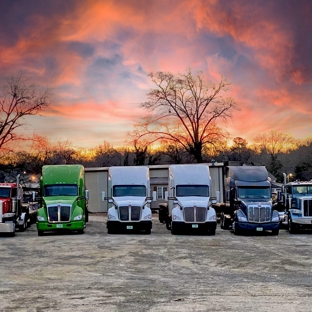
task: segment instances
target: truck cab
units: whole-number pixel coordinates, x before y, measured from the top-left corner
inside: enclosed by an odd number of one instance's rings
[[[211,190],[211,179],[208,165],[198,164],[193,165],[169,165],[169,210],[168,212],[171,223],[169,228],[172,234],[184,233],[189,231],[207,234],[215,235],[217,222],[215,209],[211,207],[212,199],[210,194]]]
[[[102,193],[102,201],[107,200],[110,206],[107,213],[107,230],[108,234],[124,231],[129,232],[138,232],[142,231],[146,234],[150,234],[152,227],[152,211],[150,207],[151,202],[150,191],[150,186],[149,169],[145,166],[117,166],[115,167],[110,167],[108,174],[108,195],[106,198],[104,190]]]
[[[280,219],[278,211],[272,209],[271,189],[271,185],[266,168],[262,166],[228,166],[228,172],[225,181],[225,196],[227,204],[225,207],[228,207],[228,214],[221,212],[220,223],[222,229],[228,228],[230,226],[235,234],[239,234],[243,232],[250,231],[262,232],[267,230],[272,231],[272,235],[279,235]]]
[[[289,233],[293,234],[301,230],[312,230],[312,181],[299,181],[285,183],[283,186],[282,200],[285,211],[286,222],[287,222]]]
[[[88,218],[87,202],[89,198],[89,192],[86,188],[85,183],[84,167],[81,165],[48,165],[42,167],[42,176],[40,181],[42,197],[42,207],[37,210],[37,225],[38,235],[40,236],[47,232],[75,231],[81,234],[84,232]]]
[[[0,233],[5,234],[10,236],[14,236],[17,228],[20,232],[26,230],[28,224],[29,214],[28,208],[27,204],[23,206],[23,191],[22,187],[19,183],[19,176],[18,174],[16,183],[0,183]]]

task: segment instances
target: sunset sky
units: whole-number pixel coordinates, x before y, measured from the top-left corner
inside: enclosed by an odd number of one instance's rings
[[[53,87],[54,97],[51,107],[39,116],[28,118],[22,132],[30,136],[36,134],[48,137],[52,141],[71,141],[74,147],[93,148],[107,141],[115,147],[123,145],[137,118],[145,113],[138,105],[145,101],[147,92],[153,86],[147,73],[159,71],[170,71],[174,73],[184,73],[188,67],[194,72],[202,70],[208,81],[218,83],[222,76],[232,83],[229,94],[234,98],[240,109],[226,125],[232,138],[239,136],[250,142],[259,134],[274,130],[286,133],[302,139],[312,135],[312,1],[306,0],[124,0],[0,0],[0,79],[22,71],[36,84]]]

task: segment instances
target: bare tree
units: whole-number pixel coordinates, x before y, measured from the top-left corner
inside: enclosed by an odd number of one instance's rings
[[[270,132],[262,134],[256,137],[254,141],[256,142],[259,151],[261,151],[271,155],[276,155],[279,153],[284,152],[284,153],[289,151],[295,149],[296,145],[295,144],[295,139],[291,136],[290,135],[273,130],[270,131]]]
[[[231,84],[222,79],[217,85],[212,83],[206,84],[201,71],[194,76],[189,68],[185,74],[179,74],[175,76],[169,72],[161,72],[148,74],[157,88],[148,91],[148,101],[140,105],[150,113],[135,127],[134,136],[136,140],[149,138],[150,142],[160,141],[167,144],[177,144],[193,156],[198,163],[203,162],[202,151],[204,146],[217,144],[220,140],[224,140],[227,135],[221,128],[217,126],[217,121],[222,120],[226,121],[231,116],[232,110],[237,109],[233,98],[225,98],[221,95],[227,91],[227,87]]]
[[[270,155],[270,163],[268,167],[269,171],[275,176],[278,176],[282,167],[282,162],[278,158],[279,153],[287,153],[296,148],[295,139],[290,135],[273,130],[270,131],[270,132],[260,135],[255,138],[256,146],[258,152]]]
[[[1,88],[0,103],[0,149],[6,148],[10,142],[27,138],[18,134],[16,130],[22,126],[23,124],[24,117],[38,114],[43,109],[49,105],[49,101],[51,97],[51,90],[48,88],[42,91],[34,84],[29,84],[23,73],[20,73],[15,76],[8,78],[5,85]]]

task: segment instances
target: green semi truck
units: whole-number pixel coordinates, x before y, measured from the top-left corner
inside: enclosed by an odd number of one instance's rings
[[[42,174],[40,182],[42,201],[42,207],[38,209],[37,218],[37,227],[38,235],[41,236],[46,232],[74,231],[82,234],[88,221],[88,213],[87,204],[89,197],[89,192],[86,188],[85,181],[84,167],[81,165],[46,165],[42,167]]]

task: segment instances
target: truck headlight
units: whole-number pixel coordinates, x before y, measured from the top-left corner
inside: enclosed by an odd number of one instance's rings
[[[236,216],[237,216],[238,221],[243,222],[247,222],[247,218],[244,213],[240,210],[237,210]]]
[[[172,215],[172,220],[176,221],[177,220],[182,220],[179,216],[175,215]]]
[[[40,221],[45,221],[45,218],[41,216],[37,216],[37,220]]]
[[[147,215],[142,219],[147,220],[151,220],[152,219],[152,215],[150,214]]]
[[[272,222],[279,222],[280,221],[280,217],[278,211],[274,210],[272,214]]]
[[[213,215],[209,217],[209,221],[216,221],[216,215]]]
[[[74,218],[75,221],[82,220],[82,215],[81,214],[77,216]]]
[[[108,214],[108,219],[111,220],[116,220],[116,217],[114,215],[110,214]]]

